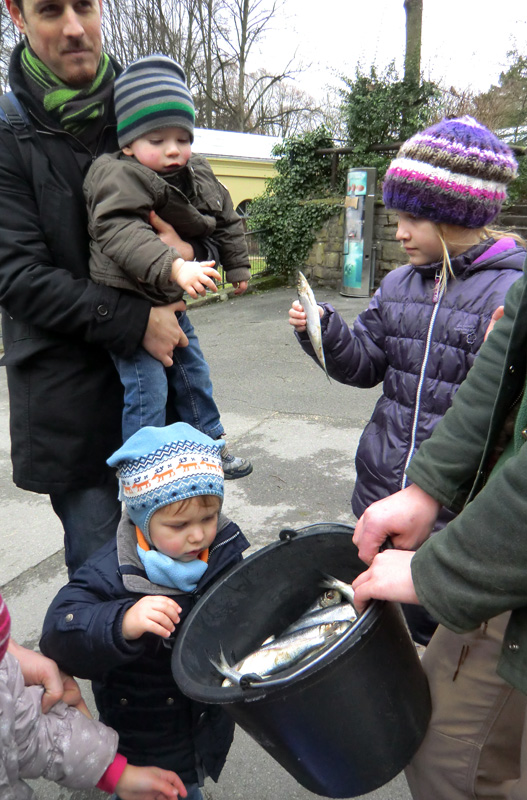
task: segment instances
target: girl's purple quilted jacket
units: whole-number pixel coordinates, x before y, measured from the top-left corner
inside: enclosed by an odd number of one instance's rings
[[[383,381],[383,392],[361,437],[356,454],[357,477],[352,500],[353,512],[358,518],[371,503],[397,491],[406,485],[405,470],[421,442],[430,436],[434,427],[450,406],[455,393],[474,362],[493,312],[502,304],[509,288],[520,276],[526,253],[511,237],[496,241],[489,239],[451,260],[455,278],[449,279],[446,291],[437,293],[441,264],[433,264],[420,267],[404,266],[393,271],[385,277],[366,310],[360,314],[351,328],[331,305],[323,303],[322,334],[327,368],[330,376],[342,383],[367,389]],[[304,350],[315,359],[306,332],[297,336]],[[441,528],[452,515],[444,510],[437,525]]]

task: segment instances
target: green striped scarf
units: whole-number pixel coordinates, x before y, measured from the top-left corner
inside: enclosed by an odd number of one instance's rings
[[[99,119],[104,115],[107,101],[111,93],[111,84],[116,75],[108,54],[102,53],[95,79],[90,86],[81,88],[71,87],[64,83],[26,46],[21,54],[21,64],[24,74],[43,101],[44,108],[67,131],[77,136],[93,121]]]

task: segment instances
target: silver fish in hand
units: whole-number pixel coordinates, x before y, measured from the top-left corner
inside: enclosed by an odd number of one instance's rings
[[[321,322],[318,307],[312,290],[307,280],[301,271],[298,272],[297,289],[298,299],[306,314],[306,320],[308,336],[317,358],[323,369],[329,381],[330,379],[327,371],[322,341]]]

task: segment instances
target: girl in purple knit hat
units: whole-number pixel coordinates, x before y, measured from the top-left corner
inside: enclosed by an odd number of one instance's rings
[[[506,197],[506,185],[514,178],[517,165],[510,149],[477,120],[467,116],[457,119],[446,119],[405,141],[387,171],[383,188],[385,206],[397,212],[398,224],[396,238],[403,246],[408,263],[385,276],[366,310],[360,314],[351,327],[329,303],[319,303],[324,353],[329,376],[351,386],[369,388],[383,382],[383,392],[361,437],[355,459],[357,477],[352,498],[352,510],[358,519],[370,504],[405,487],[409,483],[405,473],[414,454],[450,406],[457,389],[466,376],[511,284],[520,277],[526,251],[520,237],[490,228]],[[426,646],[437,624],[420,606],[403,607],[414,640]],[[289,311],[289,320],[303,349],[318,363],[306,332],[306,314],[297,300]],[[454,515],[443,508],[434,530],[442,528]]]

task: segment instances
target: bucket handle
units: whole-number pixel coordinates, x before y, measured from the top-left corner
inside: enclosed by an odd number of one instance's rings
[[[288,528],[284,528],[279,533],[279,537],[280,541],[284,542],[288,542],[292,540],[298,536],[298,531]]]
[[[312,524],[299,529],[285,528],[281,530],[278,535],[281,542],[289,542],[299,536],[307,535],[312,532],[314,528],[318,528],[322,525],[327,528],[338,528],[339,530],[346,529],[347,532],[352,532],[353,528],[345,523],[337,522],[333,522],[329,522]]]

